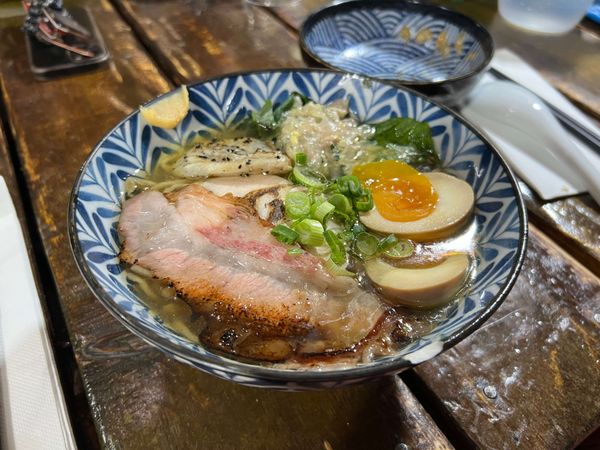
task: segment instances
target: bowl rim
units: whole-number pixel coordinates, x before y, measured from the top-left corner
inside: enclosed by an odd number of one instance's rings
[[[425,87],[437,87],[446,83],[458,82],[476,76],[488,67],[493,57],[495,50],[494,40],[489,31],[480,23],[463,14],[442,6],[420,3],[416,0],[380,0],[376,3],[366,0],[353,0],[323,8],[311,14],[302,24],[299,35],[299,40],[301,48],[309,57],[325,67],[335,70],[347,71],[341,67],[329,63],[316,54],[307,43],[307,36],[317,22],[326,17],[356,9],[388,8],[397,9],[404,7],[424,12],[440,15],[456,24],[469,27],[471,32],[480,43],[487,55],[479,66],[465,74],[455,76],[438,81],[405,80],[400,78],[385,78],[372,76],[356,72],[351,72],[363,77],[371,78],[383,82],[400,84],[404,86]]]
[[[416,364],[403,357],[381,361],[375,361],[366,365],[340,369],[303,371],[299,369],[283,369],[238,361],[225,355],[221,356],[206,347],[207,353],[203,355],[175,344],[159,335],[149,326],[141,322],[131,320],[127,312],[121,309],[105,291],[95,277],[87,263],[77,234],[75,217],[79,190],[85,171],[99,149],[114,132],[139,112],[138,107],[105,134],[92,149],[79,170],[71,191],[68,209],[68,224],[69,241],[76,264],[86,283],[96,298],[132,333],[168,354],[201,367],[206,367],[236,376],[251,377],[260,380],[306,384],[372,378],[390,373],[397,373],[432,358],[430,357]],[[328,73],[360,80],[367,83],[374,81],[418,97],[436,106],[455,118],[464,126],[476,135],[498,159],[506,174],[513,190],[520,223],[519,239],[515,261],[507,278],[489,305],[473,320],[450,336],[443,344],[442,348],[433,357],[452,347],[474,332],[492,315],[505,299],[516,281],[523,263],[526,250],[528,230],[527,214],[523,197],[514,174],[502,156],[481,132],[460,115],[434,100],[412,89],[376,79],[329,69],[299,68],[282,68],[234,72],[204,79],[188,86],[192,88],[196,86],[227,78],[259,74],[294,73]],[[143,103],[147,105],[171,94],[177,87]]]

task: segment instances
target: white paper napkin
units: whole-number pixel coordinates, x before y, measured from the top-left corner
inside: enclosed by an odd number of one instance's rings
[[[0,435],[2,448],[10,450],[49,449],[76,449],[54,361],[41,307],[20,225],[4,179],[0,175],[0,373],[2,418]]]
[[[519,148],[509,142],[501,136],[489,132],[475,114],[466,106],[461,109],[462,114],[482,130],[496,146],[516,173],[545,200],[550,200],[566,196],[579,194],[586,191],[583,182],[574,170],[557,161],[552,162],[553,157],[548,151],[548,156],[542,160],[534,158],[527,152],[527,148]],[[523,86],[529,89],[541,98],[552,104],[588,128],[593,132],[600,135],[600,131],[589,118],[561,94],[534,69],[508,49],[498,49],[495,54],[491,64],[492,67]],[[575,137],[571,135],[572,143],[588,155],[597,169],[600,177],[600,157]],[[491,74],[486,74],[482,79],[480,84],[488,83],[497,79]],[[535,130],[531,130],[530,138],[535,141]],[[560,172],[554,169],[562,164],[563,168]],[[477,86],[472,92],[476,95]]]

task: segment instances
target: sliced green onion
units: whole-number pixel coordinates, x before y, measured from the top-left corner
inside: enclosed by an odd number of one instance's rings
[[[324,191],[324,192],[329,195],[340,193],[340,190],[338,185],[337,182],[336,182],[328,184],[325,188]]]
[[[343,267],[339,265],[338,265],[330,258],[324,262],[325,269],[326,268],[327,269],[329,273],[335,276],[346,276],[353,277],[355,274],[347,270]]]
[[[322,175],[306,166],[296,164],[292,171],[293,181],[299,184],[310,187],[324,187],[327,183],[327,179]]]
[[[354,199],[354,206],[357,211],[361,212],[365,212],[369,211],[373,208],[374,204],[371,192],[370,190],[364,190],[363,194],[361,197]]]
[[[353,213],[353,209],[351,201],[345,195],[341,194],[332,194],[328,199],[329,203],[335,206],[335,210],[343,214],[350,215]]]
[[[300,152],[299,152],[295,154],[295,163],[299,165],[306,165],[307,163],[307,157],[306,153]]]
[[[323,234],[324,230],[322,225],[319,221],[312,219],[304,219],[292,226],[293,228],[299,235],[298,240],[301,244],[314,247],[322,245],[324,240]]]
[[[310,194],[312,201],[313,199],[313,204],[316,204],[317,206],[326,201],[326,197],[325,196],[321,191],[321,189],[319,188],[311,187],[313,188],[309,188],[309,196]]]
[[[284,201],[285,211],[287,216],[292,219],[296,219],[305,217],[310,214],[311,202],[310,197],[307,193],[300,191],[292,191],[287,194]]]
[[[377,251],[377,253],[385,252],[390,249],[394,247],[398,242],[398,240],[396,236],[392,234],[389,234],[389,235],[379,241]]]
[[[355,176],[349,176],[348,184],[349,190],[349,192],[352,197],[358,197],[362,195],[363,195],[364,191],[359,179]]]
[[[315,202],[311,208],[310,216],[314,219],[320,221],[318,222],[323,222],[328,215],[335,210],[335,206],[329,202],[326,201],[319,204]]]
[[[335,211],[331,214],[337,219],[338,222],[342,222],[345,227],[351,227],[354,222],[356,221],[356,217],[352,211],[351,215],[341,213],[337,211]]]
[[[304,250],[300,248],[292,248],[287,251],[288,255],[295,256],[300,255],[304,253]]]
[[[352,232],[354,236],[358,235],[359,233],[367,231],[366,230],[366,228],[358,221],[356,221],[352,226],[350,231]]]
[[[337,178],[335,183],[336,183],[339,192],[345,195],[349,195],[348,177],[346,176],[342,176],[338,178]]]
[[[351,197],[358,197],[364,194],[363,188],[357,176],[351,175],[340,176],[336,181],[340,192]]]
[[[376,254],[379,242],[377,237],[367,232],[360,232],[356,237],[354,245],[355,250],[361,258],[367,258],[371,257]]]
[[[339,265],[344,263],[346,260],[346,254],[344,245],[334,232],[330,230],[326,230],[324,233],[325,240],[331,249],[331,259],[334,263]]]
[[[271,234],[279,241],[286,244],[291,245],[297,241],[299,237],[298,233],[292,229],[284,225],[281,224],[276,226],[271,230]]]
[[[383,253],[387,258],[398,259],[405,258],[413,254],[414,250],[415,250],[414,245],[411,241],[407,240],[399,240],[397,244]]]
[[[354,235],[351,231],[347,230],[346,231],[342,231],[342,232],[338,234],[339,239],[340,239],[345,242],[350,242],[354,239]]]

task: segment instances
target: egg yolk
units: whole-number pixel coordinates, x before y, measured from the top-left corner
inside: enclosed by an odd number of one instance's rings
[[[397,161],[380,161],[353,167],[353,175],[357,176],[365,186],[371,190],[376,209],[385,219],[396,222],[407,222],[417,220],[427,216],[433,212],[438,200],[438,196],[429,179],[407,164]]]

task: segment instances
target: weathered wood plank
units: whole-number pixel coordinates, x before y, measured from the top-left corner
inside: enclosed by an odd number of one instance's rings
[[[25,225],[25,220],[21,200],[12,162],[8,152],[8,148],[4,132],[0,123],[0,174],[4,179],[21,222],[21,226]]]
[[[528,187],[521,182],[521,190],[524,196],[527,207],[530,213],[530,220],[538,225],[557,242],[596,275],[600,277],[600,208],[589,195],[585,195],[548,202],[544,202]]]
[[[520,330],[520,340],[534,339],[538,332],[533,328],[531,337],[527,333],[526,325],[532,323],[539,327],[549,318],[544,314],[545,309],[537,310],[535,300],[550,302],[545,296],[548,292],[559,291],[565,298],[565,305],[554,312],[554,320],[540,333],[554,336],[551,328],[562,320],[575,320],[576,312],[568,310],[579,294],[588,301],[596,303],[593,289],[598,281],[566,256],[561,255],[555,244],[545,238],[537,229],[533,228],[529,255],[524,273],[503,309],[492,318],[488,327],[487,341],[491,343],[510,339],[515,319],[520,313],[517,308],[526,306],[530,309],[527,320]],[[573,443],[587,433],[598,418],[600,408],[591,400],[585,404],[589,407],[583,412],[576,408],[573,403],[565,400],[563,394],[549,399],[542,396],[528,398],[531,404],[530,408],[523,411],[542,410],[547,402],[553,403],[556,409],[565,408],[556,418],[539,420],[535,414],[531,418],[531,424],[527,429],[512,430],[510,426],[516,423],[506,420],[505,426],[499,428],[489,441],[483,441],[484,437],[478,438],[479,429],[488,431],[478,422],[479,428],[473,425],[474,419],[481,407],[476,401],[479,397],[464,398],[460,406],[467,412],[449,407],[447,411],[461,427],[465,429],[468,437],[474,442],[490,444],[501,447],[505,444],[510,447],[514,436],[531,447],[541,447],[549,442],[550,437],[555,437],[559,444]],[[483,345],[477,341],[472,345],[469,338],[464,345],[473,352],[455,350],[453,363],[469,377],[463,382],[476,384],[478,379],[493,380],[499,385],[495,389],[502,395],[506,395],[501,390],[508,376],[507,388],[510,392],[527,389],[527,379],[515,375],[515,381],[511,385],[512,372],[504,373],[516,364],[506,352],[493,352],[493,344]],[[583,382],[593,383],[597,375],[596,371],[597,363],[590,359],[584,359],[588,348],[576,348],[572,345],[570,334],[557,334],[557,341],[549,351],[555,350],[556,365],[567,364],[574,367],[561,374],[564,386],[569,386],[568,394],[578,398],[585,397],[589,391],[584,388]],[[567,218],[560,214],[556,221],[566,225],[568,219],[578,221],[586,216],[591,231],[586,235],[575,234],[575,237],[592,244],[599,233],[594,234],[594,227],[599,227],[598,214],[593,209],[591,214],[587,209],[581,212],[579,199],[569,199],[557,204],[572,217]],[[565,273],[553,273],[554,277],[537,272],[536,283],[533,287],[527,271],[535,270],[540,263],[540,256],[553,255],[556,266],[565,266]],[[524,366],[518,366],[519,370],[532,380],[541,372],[542,382],[548,377],[543,372],[549,369],[542,357],[531,360],[526,372]],[[474,373],[468,372],[476,354],[482,360],[488,362],[499,378],[492,378],[493,373],[484,378],[482,373],[477,379]],[[520,404],[511,397],[505,408],[510,408],[512,416],[504,410],[491,417],[491,421],[500,421],[504,416],[517,417],[520,413]],[[444,381],[436,379],[427,384],[441,402],[446,402],[449,394],[444,388]],[[575,329],[584,334],[591,335],[597,325],[587,317]],[[428,375],[437,373],[438,367],[430,363],[430,372],[417,370],[418,375],[429,382]],[[585,233],[586,227],[570,226],[574,233]],[[148,20],[142,8],[136,20],[141,22]],[[569,351],[573,359],[564,359],[563,351]],[[597,251],[597,244],[589,246],[592,255]],[[315,1],[301,2],[299,7],[309,4],[315,6]],[[580,423],[580,427],[572,427],[571,418]],[[158,42],[153,51],[164,51]],[[569,291],[571,285],[577,286],[579,290]],[[577,367],[575,362],[579,359],[583,367]],[[533,352],[540,350],[532,347],[526,351]],[[288,23],[293,24],[295,19],[288,17]],[[562,428],[561,432],[556,431],[555,425]],[[286,11],[296,11],[295,6]],[[518,349],[529,356],[523,348]],[[513,435],[513,431],[518,431],[519,435]],[[153,39],[150,35],[145,39]],[[130,0],[127,3],[137,3]],[[481,416],[481,422],[485,419]]]
[[[5,180],[21,225],[23,236],[32,268],[32,272],[42,306],[46,323],[46,327],[53,347],[53,351],[69,414],[73,424],[73,429],[76,441],[80,444],[96,440],[94,427],[89,414],[78,410],[78,405],[85,405],[86,401],[80,390],[80,384],[71,350],[65,339],[66,332],[62,321],[54,321],[55,314],[61,314],[53,306],[53,298],[49,297],[43,281],[45,266],[40,266],[40,254],[38,246],[34,245],[37,236],[29,234],[33,231],[28,222],[30,208],[20,190],[17,178],[19,174],[15,173],[14,166],[9,149],[9,144],[6,139],[2,126],[0,126],[0,174]],[[4,244],[0,236],[0,247]]]
[[[180,83],[186,83],[230,72],[269,68],[296,67],[304,65],[294,34],[262,8],[252,6],[244,1],[232,0],[184,2],[178,1],[145,2],[124,0],[114,2],[170,77]]]
[[[88,73],[41,82],[35,80],[29,71],[18,21],[0,21],[0,78],[11,124],[44,247],[53,275],[79,367],[102,445],[111,448],[321,448],[328,444],[333,448],[392,448],[401,442],[412,448],[452,448],[448,442],[402,383],[392,377],[354,388],[312,393],[286,393],[252,389],[219,380],[168,358],[125,330],[93,297],[75,267],[66,235],[66,212],[70,189],[81,164],[97,140],[137,105],[168,89],[169,85],[109,2],[85,2],[96,17],[112,56],[110,64]],[[214,72],[246,68],[227,60],[206,56],[204,64]],[[253,34],[254,47],[267,40],[265,36]],[[179,8],[192,8],[191,2],[176,2]],[[265,34],[271,28],[264,24]]]
[[[440,407],[446,410],[475,443],[483,448],[509,448],[548,449],[571,448],[600,424],[600,280],[558,248],[538,230],[533,227],[527,257],[520,277],[506,301],[487,323],[472,336],[438,357],[418,367],[416,372],[440,401]]]
[[[522,274],[507,301],[482,329],[453,349],[416,369],[416,373],[425,383],[440,407],[467,435],[475,444],[484,448],[567,448],[573,446],[600,424],[600,403],[597,396],[600,386],[600,314],[600,282],[595,277],[559,249],[533,226],[526,262]],[[525,191],[528,207],[534,215],[535,222],[543,226],[593,272],[600,274],[600,209],[590,198],[575,198],[543,203],[530,190]],[[565,72],[563,88],[566,94],[577,99],[569,85],[579,83],[578,91],[587,86],[586,96],[594,92],[588,107],[600,106],[597,80],[600,75],[600,64],[596,64],[597,74],[592,78],[573,79],[570,58],[580,58],[579,32],[570,33],[558,46],[571,44],[571,52],[554,52],[540,60],[538,43],[529,48],[522,39],[508,38],[509,28],[494,19],[490,28],[495,37],[499,28],[501,45],[511,45],[512,39],[519,43],[524,57],[535,54],[534,64],[543,64],[542,69],[555,71],[551,80],[555,82]],[[453,6],[482,20],[493,11],[481,2],[472,2]],[[278,11],[290,26],[297,27],[304,20],[300,9],[287,8]],[[305,0],[305,12],[312,10],[322,2]],[[591,51],[589,45],[583,44],[582,54],[587,55]],[[567,58],[556,65],[554,59]]]

